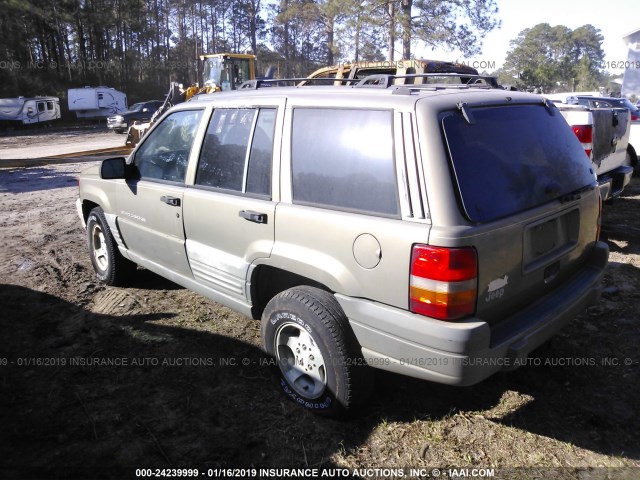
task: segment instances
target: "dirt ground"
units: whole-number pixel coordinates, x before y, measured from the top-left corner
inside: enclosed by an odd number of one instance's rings
[[[118,135],[108,129],[104,123],[72,126],[47,126],[35,125],[7,131],[0,131],[0,161],[8,159],[32,159],[99,149],[118,147],[125,145],[126,135]]]
[[[130,289],[106,287],[96,281],[86,249],[85,234],[75,213],[76,174],[91,163],[63,164],[0,170],[0,478],[135,478],[137,469],[199,469],[200,477],[224,477],[217,468],[320,469],[318,475],[356,473],[365,478],[428,478],[435,467],[443,477],[459,477],[461,467],[495,469],[493,478],[640,478],[640,353],[640,179],[635,178],[624,196],[604,206],[603,236],[612,251],[601,302],[578,317],[525,367],[497,375],[471,388],[453,388],[380,372],[370,402],[355,419],[338,422],[317,417],[292,404],[277,390],[267,359],[260,350],[259,324],[141,269]]]

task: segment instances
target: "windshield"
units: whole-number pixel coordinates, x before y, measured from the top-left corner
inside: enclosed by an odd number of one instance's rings
[[[250,79],[250,63],[248,59],[229,58],[224,59],[218,58],[206,58],[204,65],[204,71],[203,84],[206,86],[218,86],[224,91],[233,90],[237,89],[241,83]]]
[[[145,104],[143,103],[136,103],[129,108],[129,111],[133,112],[137,112],[141,111]]]
[[[219,58],[207,58],[204,62],[203,82],[205,86],[219,86],[222,68],[223,61]]]

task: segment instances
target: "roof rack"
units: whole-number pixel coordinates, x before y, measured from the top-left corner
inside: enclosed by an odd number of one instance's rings
[[[401,75],[389,74],[378,74],[370,75],[360,79],[348,78],[309,78],[259,79],[246,81],[239,86],[238,90],[249,89],[257,89],[276,86],[306,86],[322,84],[331,85],[338,83],[358,88],[395,88],[393,93],[402,94],[410,94],[412,90],[425,89],[458,88],[483,88],[487,89],[500,88],[495,77],[483,75],[463,73],[423,73],[419,74],[405,74]],[[460,83],[433,82],[429,84],[428,79],[438,79],[436,78],[460,79]],[[405,83],[396,83],[396,79],[403,79]],[[420,78],[420,82],[415,81]]]

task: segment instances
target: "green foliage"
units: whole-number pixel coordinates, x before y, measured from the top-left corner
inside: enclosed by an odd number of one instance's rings
[[[604,81],[603,72],[600,67],[605,56],[601,46],[603,38],[599,30],[591,25],[586,25],[573,30],[561,25],[552,27],[546,22],[520,32],[517,38],[511,41],[511,47],[499,77],[501,82],[511,83],[525,90],[538,90],[549,93],[556,91],[584,91],[596,89]]]
[[[411,42],[419,41],[434,46],[445,44],[456,47],[466,54],[478,53],[484,33],[497,26],[495,0],[316,0],[219,0],[212,2],[201,0],[4,0],[0,15],[0,30],[4,36],[0,48],[0,97],[57,93],[64,98],[67,88],[107,85],[128,93],[130,103],[163,96],[171,80],[190,85],[198,80],[198,56],[205,53],[253,51],[259,55],[258,75],[262,75],[270,63],[276,67],[280,76],[306,76],[320,66],[347,61],[383,60],[385,49],[393,56],[397,38],[403,42],[403,57],[411,58]]]
[[[411,14],[411,27],[414,39],[423,41],[428,45],[438,47],[443,45],[455,47],[465,55],[472,56],[481,52],[481,40],[484,35],[495,28],[499,28],[501,22],[495,18],[499,10],[493,0],[468,0],[464,1],[456,0],[447,1],[437,0],[414,0],[414,6],[417,11],[417,15]]]

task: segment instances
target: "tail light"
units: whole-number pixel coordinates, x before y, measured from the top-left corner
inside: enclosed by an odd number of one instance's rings
[[[640,116],[632,114],[631,116],[631,120],[633,121],[637,121],[640,120]]]
[[[474,248],[455,248],[435,247],[424,245],[415,245],[412,249],[410,287],[410,308],[411,312],[442,320],[456,320],[474,314],[477,297],[477,255]]]
[[[586,154],[591,158],[591,154],[593,146],[593,130],[591,125],[576,125],[571,127],[573,131],[582,145],[584,149]]]

